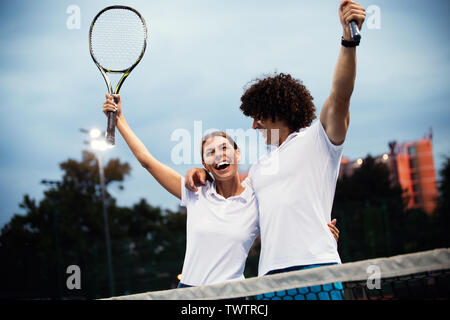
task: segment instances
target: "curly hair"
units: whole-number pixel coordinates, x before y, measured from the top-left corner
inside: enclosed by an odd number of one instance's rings
[[[279,120],[284,121],[289,128],[294,131],[310,126],[312,122],[316,117],[315,112],[316,110],[313,102],[313,98],[308,90],[300,80],[294,79],[291,75],[281,73],[273,76],[267,76],[266,78],[253,80],[251,85],[241,97],[241,104],[240,108],[244,114],[258,120],[271,119],[274,121]]]

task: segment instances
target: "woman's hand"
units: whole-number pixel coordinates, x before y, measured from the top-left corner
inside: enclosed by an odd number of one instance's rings
[[[116,115],[117,119],[123,116],[122,114],[121,107],[121,99],[119,94],[114,94],[112,97],[110,94],[106,94],[106,100],[103,104],[103,111],[107,117],[109,111],[114,112],[116,112]],[[112,98],[114,97],[115,99]]]
[[[336,226],[336,219],[334,219],[331,221],[332,222],[327,224],[336,241],[337,243],[339,239],[339,231]]]

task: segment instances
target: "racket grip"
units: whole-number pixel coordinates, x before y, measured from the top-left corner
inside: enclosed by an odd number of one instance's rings
[[[115,138],[116,118],[116,112],[114,112],[110,111],[109,113],[108,111],[107,130],[106,141],[111,145],[115,145]],[[113,98],[115,103],[117,103],[118,102],[116,98],[114,96]]]
[[[112,112],[108,112],[107,128],[107,132],[106,139],[107,143],[111,145],[115,145],[115,137],[116,117],[116,113],[111,111]]]
[[[357,42],[361,40],[361,38],[360,31],[357,25],[356,21],[351,21],[350,24],[350,28],[351,34],[353,41]]]

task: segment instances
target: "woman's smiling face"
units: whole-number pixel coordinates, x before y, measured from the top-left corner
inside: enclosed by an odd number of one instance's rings
[[[238,165],[240,158],[240,151],[234,147],[227,138],[220,136],[212,136],[205,141],[203,145],[203,164],[206,169],[213,174],[215,180],[227,180],[233,177],[238,171]]]

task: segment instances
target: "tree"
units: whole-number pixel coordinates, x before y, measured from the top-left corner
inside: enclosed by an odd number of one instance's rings
[[[368,156],[360,167],[350,176],[345,176],[338,181],[332,214],[333,218],[337,218],[340,231],[339,250],[341,258],[345,262],[415,252],[449,246],[449,237],[446,229],[449,213],[448,208],[449,164],[440,172],[444,178],[440,185],[440,198],[437,212],[429,216],[423,209],[405,210],[401,188],[390,181],[388,168],[382,163]]]
[[[439,196],[437,200],[437,207],[433,215],[433,227],[434,231],[435,241],[438,247],[450,247],[450,234],[446,227],[449,226],[450,220],[450,157],[445,157],[444,163],[442,167],[439,171],[440,179],[438,186]]]
[[[403,210],[403,203],[400,187],[391,184],[387,167],[383,164],[377,162],[369,155],[363,162],[360,168],[354,171],[353,175],[344,177],[338,181],[334,201],[332,216],[338,220],[338,227],[341,231],[341,236],[339,240],[339,248],[341,256],[344,261],[351,261],[377,257],[390,254],[397,251],[394,244],[396,235],[395,224],[392,223]]]
[[[0,297],[17,298],[60,298],[66,296],[84,298],[96,298],[109,296],[106,253],[101,194],[97,159],[93,153],[84,150],[81,161],[70,159],[60,164],[63,174],[61,180],[55,181],[42,180],[42,183],[48,187],[40,203],[26,195],[20,205],[25,211],[25,215],[15,215],[3,228],[0,235]],[[114,271],[117,294],[133,293],[157,289],[166,289],[176,283],[176,274],[180,273],[185,245],[185,215],[174,212],[167,212],[151,206],[143,199],[130,208],[118,207],[114,198],[107,192],[108,211]],[[105,165],[105,184],[109,186],[115,183],[121,183],[130,172],[130,166],[117,159],[112,159]],[[78,291],[68,291],[65,282],[67,277],[66,268],[72,264],[80,266],[82,274],[82,289]]]

